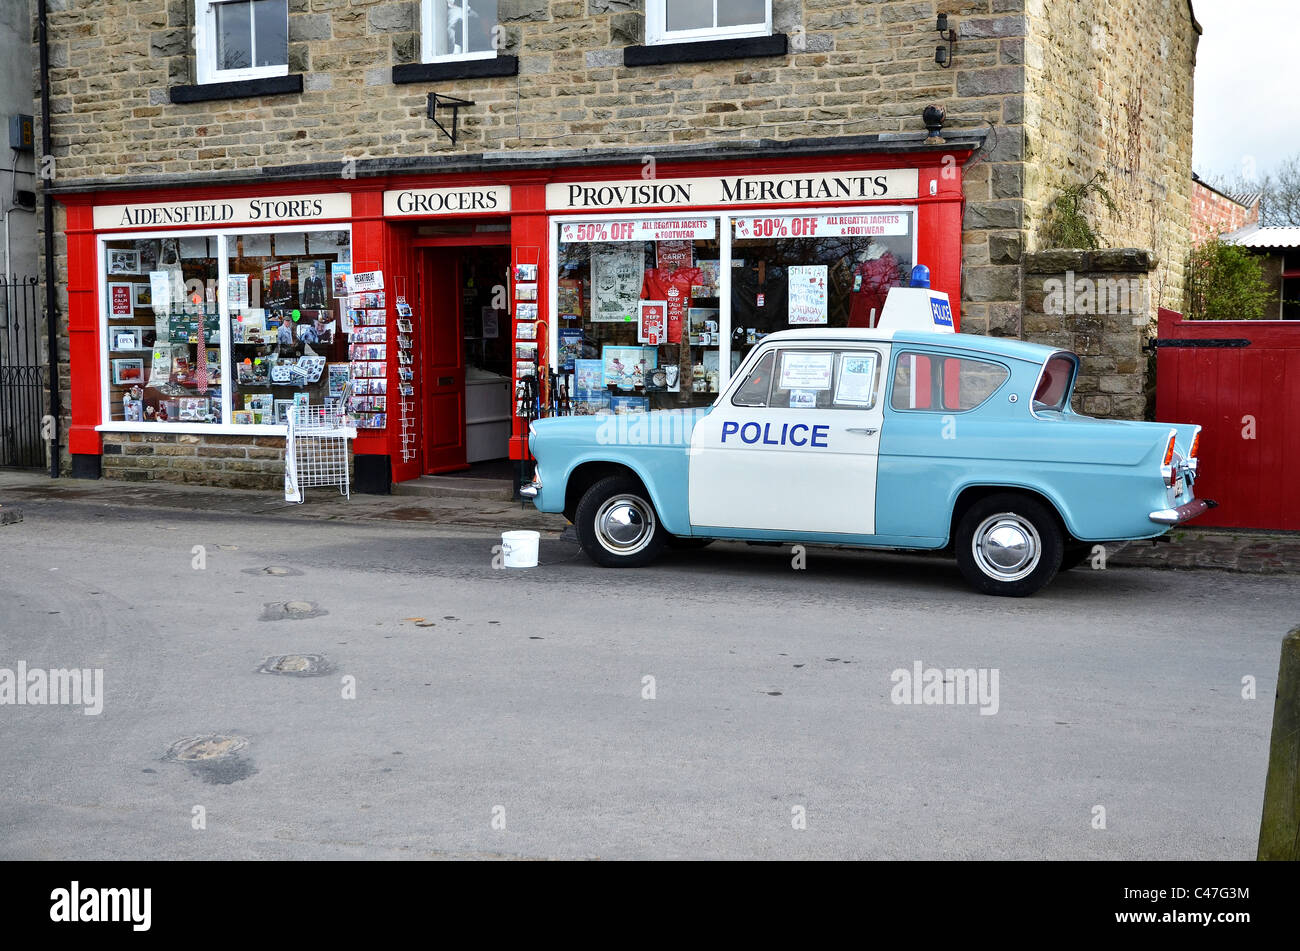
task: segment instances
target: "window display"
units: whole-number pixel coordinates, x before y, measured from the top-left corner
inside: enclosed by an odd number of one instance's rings
[[[220,362],[220,327],[216,296],[219,263],[212,238],[184,237],[106,241],[104,259],[108,280],[107,289],[108,330],[105,350],[110,419],[125,422],[191,422],[221,422],[222,405]]]
[[[276,403],[324,404],[328,402],[331,376],[326,367],[349,361],[349,348],[340,322],[347,318],[347,299],[335,295],[336,277],[351,263],[349,233],[344,231],[233,234],[226,238],[228,264],[227,285],[232,373],[232,409],[243,414],[231,420],[236,424],[273,425],[278,423]],[[370,347],[383,351],[382,343]]]
[[[890,288],[906,285],[913,264],[914,218],[910,211],[874,211],[827,214],[742,216],[733,219],[731,318],[732,361],[742,358],[767,333],[803,326],[875,327]]]
[[[285,407],[296,402],[325,403],[339,377],[326,369],[349,358],[340,323],[344,302],[334,294],[334,277],[350,265],[350,233],[346,230],[168,236],[104,241],[105,373],[108,423],[285,425]]]
[[[556,282],[557,366],[576,415],[598,415],[708,405],[720,388],[717,262],[719,258],[719,220],[715,218],[656,218],[633,221],[580,221],[560,223]]]

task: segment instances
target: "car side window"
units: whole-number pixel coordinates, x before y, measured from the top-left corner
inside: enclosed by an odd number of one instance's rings
[[[767,407],[772,379],[772,374],[776,351],[769,350],[747,374],[745,380],[741,383],[732,399],[732,405],[743,407]]]
[[[971,358],[929,353],[904,352],[898,354],[891,396],[892,409],[904,411],[959,412],[972,410],[986,402],[1010,376],[1009,370],[1000,364]]]

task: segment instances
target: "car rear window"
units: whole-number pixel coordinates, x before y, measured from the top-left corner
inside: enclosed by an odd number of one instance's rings
[[[1033,400],[1034,409],[1064,411],[1075,368],[1075,362],[1067,356],[1059,355],[1051,358],[1045,366]]]
[[[988,400],[1009,377],[1009,370],[1003,365],[983,360],[939,354],[904,352],[899,355],[896,365],[891,402],[894,410],[952,411],[966,411],[976,408]]]

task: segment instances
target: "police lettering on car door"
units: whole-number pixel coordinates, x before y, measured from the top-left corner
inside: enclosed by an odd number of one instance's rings
[[[829,448],[830,425],[791,424],[787,423],[781,424],[778,431],[774,423],[727,421],[722,424],[720,441],[725,445],[730,439],[733,445],[738,440],[747,445],[787,446],[817,448]]]

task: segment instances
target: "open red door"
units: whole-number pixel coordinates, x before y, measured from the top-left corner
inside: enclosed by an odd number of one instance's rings
[[[426,329],[423,378],[425,398],[425,461],[428,474],[468,469],[465,435],[465,370],[460,309],[458,263],[457,251],[438,248],[423,251],[421,306],[425,309],[420,324]]]

